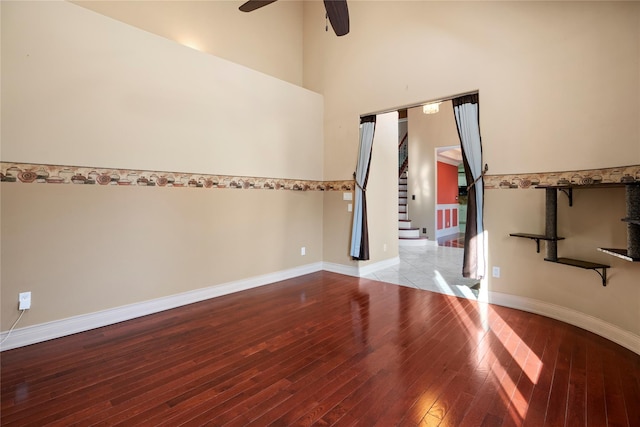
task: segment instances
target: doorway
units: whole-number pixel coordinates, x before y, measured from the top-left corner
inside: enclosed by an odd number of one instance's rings
[[[440,108],[425,108],[421,105],[407,108],[406,116],[400,114],[399,128],[406,126],[408,137],[407,186],[405,194],[399,193],[399,198],[406,201],[408,210],[411,214],[411,219],[433,246],[443,245],[464,252],[464,258],[455,269],[457,278],[461,276],[461,269],[465,276],[477,280],[484,276],[480,268],[474,269],[470,275],[467,261],[473,261],[474,268],[484,264],[484,255],[478,252],[478,242],[482,241],[483,231],[477,232],[482,226],[482,200],[471,209],[474,216],[472,223],[467,225],[467,213],[469,198],[473,196],[473,201],[478,202],[477,197],[482,198],[482,193],[472,195],[468,193],[468,180],[471,175],[472,186],[477,182],[482,189],[482,176],[476,177],[476,169],[480,169],[476,163],[481,162],[481,150],[477,117],[478,96],[476,94],[442,101],[437,103]],[[475,103],[475,119],[473,114],[464,116],[467,103]],[[466,240],[474,241],[470,258],[465,250]],[[465,153],[472,158],[464,158],[460,143],[461,137],[465,145]],[[475,129],[469,127],[469,121],[476,121]],[[470,225],[474,232],[465,239],[465,234],[469,232]],[[468,160],[472,169],[466,170]],[[475,206],[481,206],[478,214]],[[470,143],[470,136],[476,140]],[[401,155],[398,164],[402,164]]]
[[[436,238],[438,245],[460,248],[464,248],[464,233],[466,229],[466,210],[467,206],[466,189],[466,180],[461,149],[459,145],[436,148],[436,207]]]
[[[402,220],[398,222],[410,222],[412,230],[418,228],[430,242],[429,247],[438,247],[436,234],[441,229],[447,231],[454,223],[460,231],[460,203],[460,186],[467,189],[467,220],[461,222],[465,233],[456,242],[463,254],[462,265],[454,269],[458,276],[477,281],[485,277],[486,263],[484,244],[486,240],[483,225],[483,205],[484,201],[483,180],[482,152],[479,124],[479,98],[477,92],[437,102],[443,108],[436,108],[435,112],[420,105],[407,108],[408,162],[408,174],[406,194],[401,194],[397,185],[393,199],[406,203],[407,212],[414,216],[420,228],[413,226],[413,220]],[[461,147],[463,167],[458,163],[452,164],[453,197],[458,199],[457,208],[443,211],[438,228],[437,199],[437,154],[448,150],[437,150],[437,148],[457,147],[459,143]],[[389,212],[384,221],[384,226],[380,233],[373,233],[376,238],[385,238],[384,234],[391,229],[390,217],[400,218],[390,213],[391,187],[381,182],[371,187],[382,191],[380,200],[387,202],[373,210]],[[399,122],[400,108],[389,112],[394,115],[393,135],[388,134],[396,141],[401,139]],[[385,169],[392,165],[390,156],[374,156]],[[457,181],[463,169],[469,186],[464,187],[464,180]],[[392,147],[393,140],[380,145],[382,151]],[[378,117],[388,115],[381,112],[373,114]],[[382,171],[380,177],[392,175]],[[395,153],[395,159],[399,160],[397,148]],[[372,168],[376,177],[377,166]],[[401,270],[404,260],[400,257]],[[383,241],[383,251],[387,248]]]

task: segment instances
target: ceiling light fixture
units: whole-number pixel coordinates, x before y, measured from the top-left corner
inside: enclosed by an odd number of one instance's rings
[[[430,103],[423,106],[423,113],[426,114],[434,114],[439,112],[439,106],[442,102],[433,102],[435,103]]]

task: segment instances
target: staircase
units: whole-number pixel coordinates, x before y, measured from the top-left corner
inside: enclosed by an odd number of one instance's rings
[[[428,243],[428,239],[421,236],[419,228],[413,228],[408,216],[407,203],[407,173],[406,170],[399,176],[398,187],[398,195],[399,219],[398,223],[399,233],[399,246],[426,246]]]

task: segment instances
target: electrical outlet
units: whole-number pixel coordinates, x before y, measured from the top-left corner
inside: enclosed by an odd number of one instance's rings
[[[495,278],[500,278],[501,270],[500,272],[500,267],[496,266],[493,266],[492,271],[492,276]]]
[[[386,252],[387,250],[387,244],[385,244],[387,243],[383,244],[383,251]]]
[[[301,256],[307,255],[306,254],[306,249],[305,247],[301,247]]]
[[[25,310],[30,309],[31,305],[31,292],[21,292],[23,293],[19,293],[19,310]]]
[[[353,208],[352,209],[352,205],[350,202],[347,207],[348,207],[348,212],[352,212]]]

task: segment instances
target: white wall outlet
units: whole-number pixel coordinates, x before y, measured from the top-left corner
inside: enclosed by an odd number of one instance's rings
[[[353,208],[352,204],[350,202],[348,205],[348,212],[352,212]]]
[[[21,292],[23,293],[19,293],[19,310],[25,310],[30,309],[31,305],[31,292]]]
[[[353,196],[351,192],[343,192],[343,200],[346,201],[351,201]]]
[[[387,243],[383,244],[383,251],[386,252],[387,250],[387,244],[385,244]]]
[[[306,249],[305,247],[301,247],[301,256],[307,255],[306,254]]]
[[[500,278],[501,271],[499,266],[493,266],[492,269],[492,276],[495,278]]]

